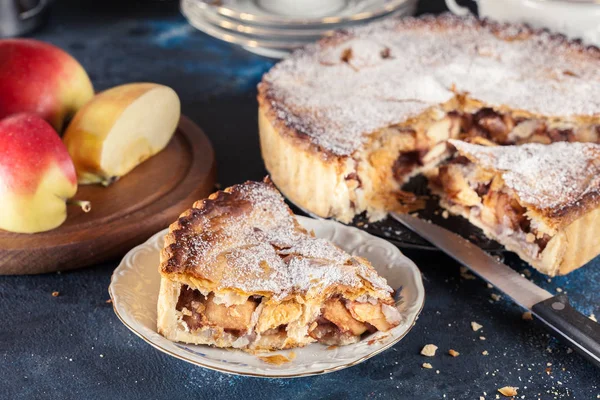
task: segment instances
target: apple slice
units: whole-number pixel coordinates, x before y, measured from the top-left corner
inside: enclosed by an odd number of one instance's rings
[[[17,114],[0,121],[0,228],[8,231],[24,233],[34,233],[52,229],[63,223],[66,218],[66,200],[75,195],[77,188],[75,168],[64,145],[50,124],[34,114]]]
[[[82,184],[101,183],[106,185],[123,176],[145,160],[161,151],[168,143],[176,128],[180,117],[180,101],[175,91],[166,86],[150,83],[132,83],[112,88],[97,95],[77,113],[65,132],[63,139],[72,158],[76,169],[78,181]]]

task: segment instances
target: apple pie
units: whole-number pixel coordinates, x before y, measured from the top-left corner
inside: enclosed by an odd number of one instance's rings
[[[317,215],[347,222],[365,211],[371,220],[382,219],[390,210],[405,211],[407,196],[398,189],[412,176],[435,166],[449,157],[448,138],[474,140],[507,145],[535,142],[547,144],[559,141],[598,142],[600,135],[600,50],[546,31],[535,30],[523,25],[511,25],[476,19],[444,15],[435,17],[392,19],[340,32],[298,51],[265,74],[258,88],[260,143],[265,165],[277,187],[295,204]]]
[[[600,145],[589,143],[573,143],[563,142],[546,145],[538,144],[528,144],[517,146],[484,146],[451,139],[450,143],[458,150],[456,157],[429,172],[431,190],[440,196],[440,204],[453,214],[461,215],[480,228],[490,237],[498,241],[540,271],[551,276],[567,273],[579,267],[600,253],[600,149]]]
[[[364,334],[376,331],[387,331],[399,324],[402,319],[392,297],[393,291],[377,273],[367,260],[348,254],[325,239],[317,238],[300,225],[273,184],[268,180],[264,182],[248,182],[214,193],[207,199],[197,202],[170,226],[161,255],[160,267],[161,281],[158,303],[158,331],[168,339],[181,342],[254,350],[270,350],[297,347],[316,342],[328,345],[344,345],[359,341]]]

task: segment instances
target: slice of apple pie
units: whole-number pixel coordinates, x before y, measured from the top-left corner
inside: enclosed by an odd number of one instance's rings
[[[483,146],[450,139],[451,144],[458,150],[458,156],[431,172],[430,183],[433,191],[441,197],[440,204],[452,213],[464,216],[472,223],[543,273],[550,275],[565,274],[581,266],[600,253],[600,144],[561,142],[547,145],[537,144],[528,144],[517,146]]]
[[[170,227],[161,256],[160,268],[161,284],[158,302],[158,331],[172,341],[256,350],[286,349],[317,342],[329,345],[342,345],[356,342],[367,332],[386,331],[398,325],[402,319],[392,297],[393,291],[365,259],[348,254],[325,239],[318,238],[301,227],[275,187],[267,180],[263,182],[248,182],[214,193],[207,199],[197,202]]]

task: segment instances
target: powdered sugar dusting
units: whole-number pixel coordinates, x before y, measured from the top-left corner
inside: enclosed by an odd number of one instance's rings
[[[251,293],[271,293],[279,299],[291,294],[302,294],[334,285],[343,285],[355,288],[372,287],[386,297],[392,290],[384,279],[378,276],[373,268],[362,260],[348,254],[325,239],[313,237],[298,225],[279,192],[269,183],[248,182],[231,188],[231,193],[222,193],[215,199],[206,201],[202,212],[192,218],[193,228],[185,231],[187,235],[178,237],[176,245],[184,250],[180,271],[190,272],[216,283],[220,289],[235,288]]]
[[[447,101],[455,95],[452,89],[465,93],[491,106],[505,106],[551,116],[600,115],[600,54],[543,32],[534,33],[521,26],[504,26],[486,25],[472,18],[462,19],[444,16],[438,18],[387,20],[344,32],[294,53],[290,58],[278,64],[265,76],[261,85],[281,121],[310,138],[313,143],[337,155],[350,155],[363,144],[367,134],[389,125],[403,122],[431,107]]]
[[[490,147],[471,144],[456,140],[449,140],[460,152],[476,159],[481,166],[502,171],[502,176],[507,186],[514,190],[522,202],[540,209],[558,209],[578,202],[587,194],[597,192],[600,188],[600,145],[589,143],[574,143],[560,142],[548,145],[538,144],[526,144],[518,146],[496,146]]]
[[[315,259],[296,257],[292,257],[288,262],[291,281],[291,289],[298,292],[305,292],[313,288],[319,290],[332,284],[337,284],[352,287],[357,287],[362,286],[362,282],[359,276],[356,275],[354,266],[335,265],[331,262]]]
[[[306,236],[301,238],[290,247],[279,251],[279,254],[286,255],[298,255],[303,257],[319,259],[326,259],[343,265],[351,259],[351,255],[345,252],[325,239]]]

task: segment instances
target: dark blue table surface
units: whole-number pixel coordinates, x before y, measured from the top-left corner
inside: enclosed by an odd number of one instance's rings
[[[32,276],[0,277],[0,398],[97,399],[184,399],[243,398],[304,399],[327,398],[451,399],[495,399],[498,387],[519,386],[519,399],[600,399],[600,371],[545,332],[537,322],[521,320],[522,310],[506,299],[495,302],[484,281],[461,279],[458,265],[438,252],[405,251],[422,270],[427,296],[425,307],[414,329],[397,345],[378,356],[352,368],[326,375],[288,380],[249,378],[222,374],[188,364],[157,351],[121,325],[107,301],[110,276],[118,260],[78,271]],[[80,2],[56,1],[49,23],[32,37],[56,44],[73,54],[86,67],[97,90],[128,82],[149,81],[171,85],[181,97],[183,112],[201,126],[212,140],[217,154],[220,184],[228,185],[265,176],[257,138],[255,85],[274,62],[194,31],[181,17],[174,2],[128,1]],[[550,279],[534,272],[532,280],[552,292],[565,291],[580,312],[600,314],[600,258],[568,276]],[[423,345],[430,343],[440,346],[434,359],[418,355]],[[426,1],[419,9],[438,12],[444,7],[437,1]],[[470,321],[479,322],[484,328],[477,333],[471,330]],[[446,355],[450,347],[460,352],[459,358]],[[430,362],[434,369],[422,369],[423,362]],[[52,291],[60,291],[60,297],[51,297]]]

